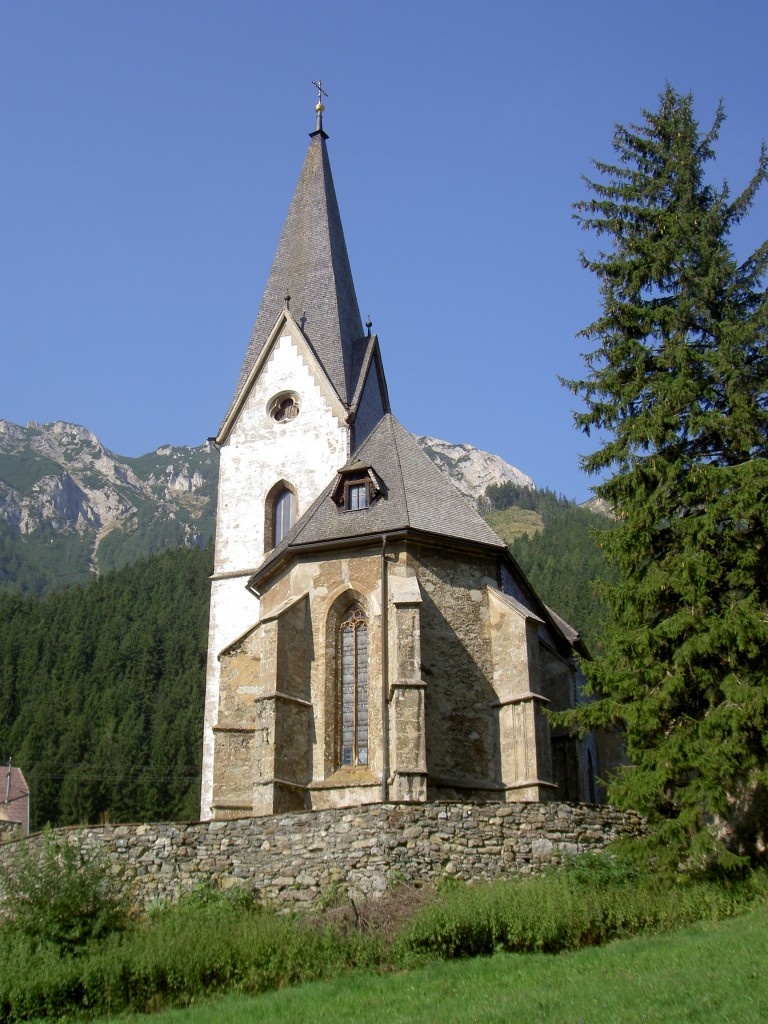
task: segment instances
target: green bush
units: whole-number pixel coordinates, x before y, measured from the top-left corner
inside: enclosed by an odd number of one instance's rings
[[[87,955],[63,958],[50,955],[52,947],[24,951],[22,957],[0,958],[0,1020],[9,1022],[80,1015],[103,1016],[127,1010],[148,1012],[175,1005],[184,1005],[207,995],[232,990],[253,994],[306,981],[335,977],[353,967],[376,966],[382,958],[378,942],[355,933],[346,936],[335,930],[312,927],[291,915],[282,915],[260,908],[248,897],[197,892],[176,905],[159,908],[143,920],[134,922],[126,931],[89,948]]]
[[[619,936],[682,926],[700,920],[730,916],[742,910],[768,891],[765,874],[756,874],[743,881],[716,883],[682,877],[677,881],[637,873],[634,869],[606,857],[584,858],[571,870],[563,870],[539,877],[455,887],[443,892],[411,922],[397,941],[396,956],[402,962],[421,954],[455,957],[489,954],[497,950],[524,952],[553,952],[603,943]]]
[[[15,859],[7,873],[0,878],[0,892],[4,903],[6,929],[29,942],[33,947],[49,944],[61,952],[74,953],[90,941],[99,939],[126,926],[130,908],[129,893],[121,876],[113,872],[105,859],[96,855],[85,856],[78,847],[54,839],[50,831],[45,830],[40,848],[31,849],[22,841]]]

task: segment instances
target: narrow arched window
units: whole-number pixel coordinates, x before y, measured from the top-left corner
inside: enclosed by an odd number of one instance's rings
[[[368,765],[368,624],[364,613],[359,606],[354,606],[340,624],[340,695],[341,741],[340,762],[342,766]]]
[[[294,496],[291,491],[285,488],[275,497],[273,509],[273,538],[274,546],[278,545],[290,530],[293,524]]]
[[[281,542],[298,519],[298,508],[296,490],[289,481],[283,479],[276,482],[270,489],[266,496],[264,506],[264,551],[269,552]]]

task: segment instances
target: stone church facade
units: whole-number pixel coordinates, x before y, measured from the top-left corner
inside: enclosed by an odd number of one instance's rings
[[[361,322],[322,127],[322,104],[317,105],[318,120],[283,231],[231,406],[216,437],[221,457],[207,675],[201,818],[222,819],[395,801],[471,800],[522,801],[594,799],[595,751],[551,726],[544,710],[568,708],[577,700],[579,635],[543,605],[499,538],[391,414],[378,338]]]

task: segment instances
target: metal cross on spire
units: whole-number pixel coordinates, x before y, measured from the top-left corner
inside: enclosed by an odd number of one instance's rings
[[[317,116],[317,124],[316,131],[323,131],[322,120],[322,115],[325,108],[322,99],[323,96],[328,97],[327,92],[323,89],[321,79],[312,82],[312,84],[318,91],[318,100],[315,109]]]

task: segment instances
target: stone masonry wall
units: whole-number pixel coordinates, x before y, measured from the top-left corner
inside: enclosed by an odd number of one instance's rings
[[[22,835],[22,826],[20,822],[0,819],[0,842],[4,841],[7,838],[20,838]]]
[[[639,815],[597,805],[547,803],[516,804],[390,804],[222,821],[81,827],[56,830],[53,834],[90,851],[100,851],[134,882],[137,902],[147,904],[159,899],[175,899],[184,891],[201,884],[239,885],[254,889],[264,901],[309,906],[344,891],[356,899],[377,897],[398,881],[418,885],[446,877],[472,881],[536,872],[566,856],[604,848],[614,838],[641,833],[643,825]],[[18,842],[10,838],[0,843],[0,871],[5,871]],[[26,841],[31,848],[42,840],[39,833]]]

